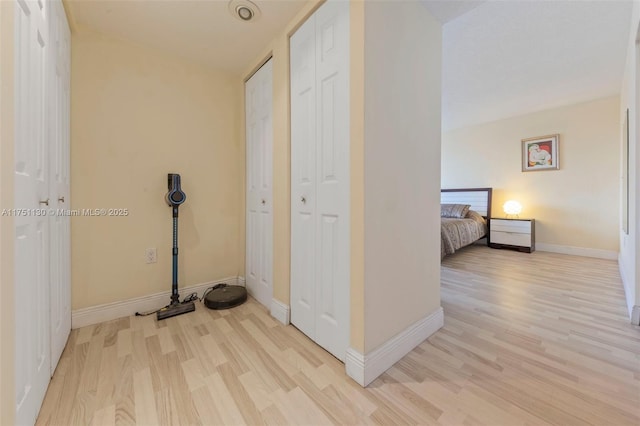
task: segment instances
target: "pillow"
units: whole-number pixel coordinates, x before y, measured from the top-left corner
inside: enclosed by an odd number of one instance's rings
[[[441,204],[441,217],[456,218],[464,218],[470,209],[470,205],[454,204]]]
[[[471,210],[470,209],[466,215],[466,218],[471,219],[480,223],[485,224],[486,222],[482,215],[479,213],[475,211]]]

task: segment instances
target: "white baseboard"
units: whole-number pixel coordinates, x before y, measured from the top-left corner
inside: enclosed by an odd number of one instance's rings
[[[272,316],[280,322],[285,325],[290,325],[290,307],[274,298],[273,297],[271,304],[270,312]]]
[[[618,260],[618,252],[614,251],[598,249],[588,248],[542,243],[536,243],[535,246],[536,250],[541,251],[588,257],[612,260]]]
[[[365,387],[397,362],[408,353],[443,326],[444,320],[443,309],[440,307],[433,313],[413,324],[403,331],[389,340],[381,346],[366,355],[364,355],[352,348],[347,349],[345,364],[347,374],[363,387]]]
[[[127,300],[93,306],[72,311],[72,328],[74,329],[128,316],[133,315],[137,312],[151,311],[167,305],[170,299],[171,291],[164,291],[166,292],[157,293]],[[181,297],[185,297],[191,293],[197,292],[199,296],[208,288],[221,283],[226,283],[230,285],[244,285],[244,278],[241,283],[239,277],[231,277],[223,279],[188,287],[184,287],[179,289]]]
[[[246,282],[245,277],[239,276],[237,278],[237,285],[239,285],[245,287],[246,287]]]

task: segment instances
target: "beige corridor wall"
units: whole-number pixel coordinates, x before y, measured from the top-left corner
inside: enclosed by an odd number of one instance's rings
[[[419,1],[393,2],[365,2],[364,77],[364,297],[365,355],[416,323],[440,310],[440,220],[439,211],[440,173],[442,26]]]
[[[351,1],[350,14],[350,75],[350,109],[351,119],[350,123],[351,141],[350,162],[351,184],[351,204],[350,208],[351,218],[351,264],[350,268],[351,276],[351,347],[361,354],[365,353],[365,213],[365,86],[365,1]]]
[[[0,425],[14,425],[15,411],[15,387],[14,364],[15,343],[14,300],[14,239],[15,231],[12,217],[0,217]],[[13,179],[14,167],[14,51],[14,1],[0,1],[0,209],[10,209],[14,207],[14,183]]]
[[[169,290],[171,283],[172,210],[164,203],[168,172],[180,173],[187,200],[180,210],[180,286],[185,287],[243,274],[244,243],[240,236],[244,218],[240,213],[243,196],[242,181],[244,170],[239,110],[242,87],[237,77],[211,71],[160,52],[92,33],[75,33],[72,38],[71,185],[72,208],[128,208],[128,215],[123,217],[72,217],[72,288],[73,310]],[[157,248],[157,264],[145,264],[145,248]]]
[[[450,131],[443,134],[442,149],[442,188],[471,187],[493,187],[493,217],[504,217],[502,206],[506,200],[518,200],[523,206],[521,217],[536,218],[536,243],[602,250],[613,253],[618,252],[620,199],[619,183],[620,173],[619,163],[621,122],[619,117],[620,101],[616,96],[520,116]],[[559,133],[560,170],[528,172],[521,172],[521,139]]]

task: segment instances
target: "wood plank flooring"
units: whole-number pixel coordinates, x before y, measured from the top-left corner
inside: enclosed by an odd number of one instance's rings
[[[373,424],[396,425],[431,424],[454,425],[640,425],[640,328],[629,324],[616,262],[539,252],[528,254],[472,246],[442,260],[442,300],[446,325],[365,389],[346,377],[343,365],[291,326],[281,326],[254,300],[229,311],[211,311],[198,304],[196,312],[157,322],[154,317],[130,317],[72,331],[71,337],[49,388],[37,425],[54,425],[218,425],[263,424],[286,425]]]

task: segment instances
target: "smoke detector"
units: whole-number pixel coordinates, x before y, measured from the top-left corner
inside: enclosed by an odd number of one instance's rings
[[[252,2],[248,0],[233,0],[229,2],[229,12],[236,18],[242,21],[247,22],[255,21],[261,14],[260,10],[257,5]]]

